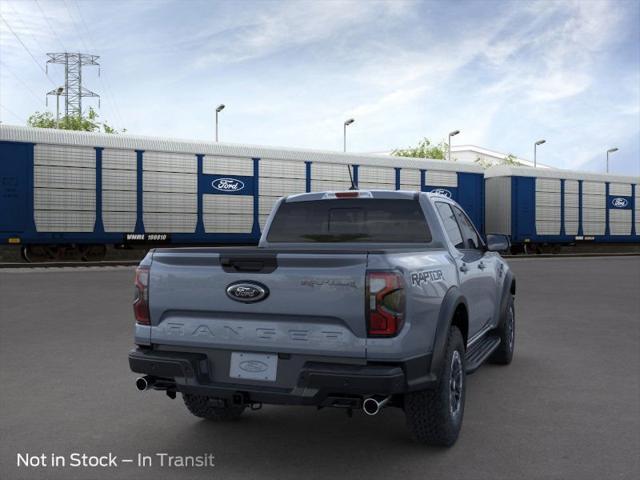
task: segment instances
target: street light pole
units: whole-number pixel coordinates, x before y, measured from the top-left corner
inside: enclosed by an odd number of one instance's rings
[[[540,140],[536,141],[534,144],[534,168],[538,167],[537,166],[537,146],[545,143],[547,141],[543,139]]]
[[[346,152],[346,132],[347,126],[348,126],[354,123],[355,120],[352,117],[344,122],[343,129],[343,152]]]
[[[343,125],[343,152],[347,153],[346,152],[346,132],[347,126],[353,124],[355,120],[351,118],[345,121]],[[346,165],[348,170],[350,182],[351,183],[350,190],[357,190],[357,185],[355,184],[353,175],[351,169],[351,167],[347,161]]]
[[[59,87],[56,91],[56,128],[59,129],[59,98],[62,93],[63,93],[64,89],[63,87]]]
[[[216,108],[215,113],[215,141],[218,142],[218,116],[221,111],[225,108],[225,104],[221,104]]]
[[[451,137],[452,137],[459,134],[460,132],[460,130],[454,130],[448,134],[448,161],[451,161]]]
[[[607,149],[606,155],[607,153],[606,169],[606,173],[609,173],[609,154],[615,152],[619,150],[617,149],[619,148],[615,147],[608,150]]]

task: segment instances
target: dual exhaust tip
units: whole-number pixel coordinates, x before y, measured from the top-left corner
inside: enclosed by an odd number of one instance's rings
[[[362,408],[365,414],[369,416],[373,416],[377,415],[392,397],[388,396],[384,398],[368,397],[363,401]],[[155,382],[155,378],[147,375],[147,376],[137,378],[135,382],[136,388],[140,391],[145,391],[153,388]]]

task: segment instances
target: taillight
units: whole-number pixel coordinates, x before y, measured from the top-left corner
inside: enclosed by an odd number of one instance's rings
[[[150,325],[149,300],[149,266],[140,266],[136,269],[135,278],[135,295],[133,305],[134,315],[137,323],[144,325]]]
[[[367,276],[367,284],[366,289],[367,301],[366,305],[369,336],[394,336],[398,334],[404,325],[405,301],[404,281],[401,275],[395,272],[382,272],[368,271]]]

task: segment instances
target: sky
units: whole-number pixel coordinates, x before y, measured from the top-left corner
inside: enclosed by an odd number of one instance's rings
[[[603,172],[607,148],[619,147],[611,156],[611,173],[640,176],[640,0],[523,1],[289,1],[47,0],[0,0],[0,121],[20,125],[35,111],[55,110],[55,96],[45,108],[45,94],[63,82],[63,66],[51,64],[45,76],[46,53],[70,51],[100,55],[101,69],[86,67],[83,71],[84,86],[101,95],[100,117],[116,128],[127,128],[127,133],[204,140],[214,139],[214,107],[223,102],[227,107],[220,113],[220,140],[226,142],[333,150],[342,150],[344,119],[356,119],[348,129],[349,152],[380,152],[414,145],[425,136],[438,143],[452,130],[460,130],[453,143],[472,144],[531,159],[535,140],[547,139],[538,149],[538,161],[555,167]],[[98,104],[89,98],[84,106]]]

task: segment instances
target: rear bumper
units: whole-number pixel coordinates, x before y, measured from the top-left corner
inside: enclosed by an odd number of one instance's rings
[[[296,385],[292,388],[284,388],[273,385],[255,385],[213,382],[208,372],[210,371],[206,355],[197,353],[175,352],[135,349],[130,352],[129,359],[130,368],[134,372],[172,381],[176,391],[231,399],[245,403],[258,402],[278,404],[327,405],[338,403],[340,398],[350,398],[359,399],[372,395],[392,395],[428,388],[434,384],[437,379],[430,374],[431,355],[417,357],[404,362],[385,363],[371,362],[365,365],[356,365],[315,362],[306,362],[299,373]]]

